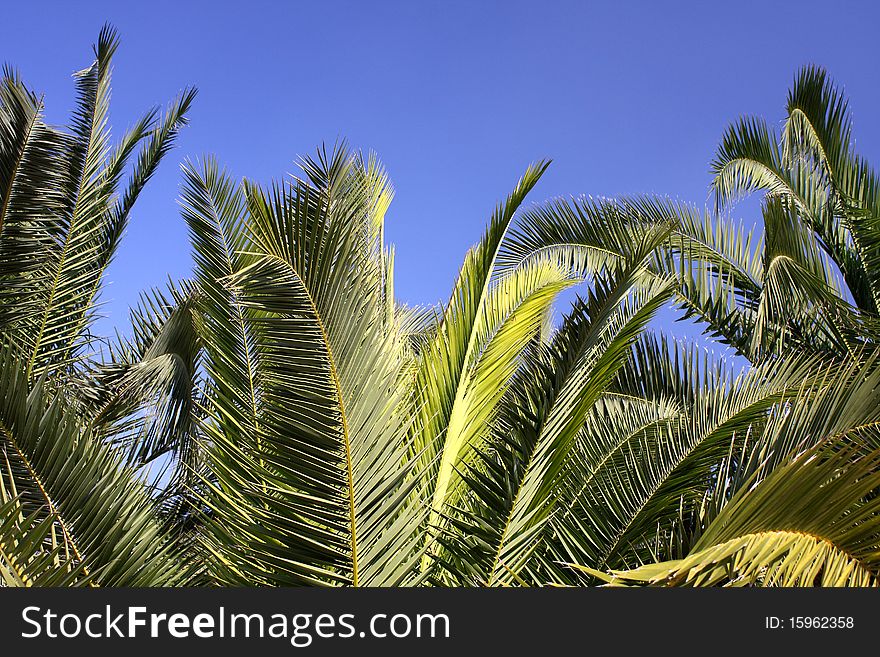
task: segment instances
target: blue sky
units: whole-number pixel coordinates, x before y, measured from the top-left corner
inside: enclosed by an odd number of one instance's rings
[[[880,69],[875,40],[880,8],[873,2],[765,2],[391,2],[249,2],[11,2],[0,25],[0,58],[16,66],[34,89],[45,93],[50,122],[64,122],[73,104],[72,71],[90,63],[90,46],[105,20],[117,26],[123,42],[115,62],[112,120],[118,135],[149,106],[168,101],[189,84],[200,89],[189,127],[136,208],[124,245],[110,271],[102,327],[125,326],[126,310],[141,289],[187,274],[191,268],[186,229],[176,206],[180,161],[212,152],[237,175],[265,181],[293,170],[295,156],[343,136],[354,146],[379,152],[398,190],[388,217],[387,235],[397,246],[397,291],[402,300],[420,304],[445,300],[466,248],[477,240],[496,201],[508,192],[529,162],[549,156],[554,163],[530,198],[534,203],[555,195],[660,193],[701,204],[707,202],[708,165],[724,127],[744,112],[781,120],[787,89],[798,67],[810,62],[825,66],[850,97],[858,150],[877,163],[880,158]],[[753,221],[754,204],[739,207],[745,221]],[[668,328],[668,312],[659,323]]]

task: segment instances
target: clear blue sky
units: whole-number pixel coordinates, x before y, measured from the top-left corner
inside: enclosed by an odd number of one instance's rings
[[[293,170],[294,157],[338,136],[381,155],[398,190],[388,217],[387,235],[397,246],[397,295],[412,304],[445,300],[466,248],[476,241],[494,204],[510,189],[529,161],[548,156],[555,161],[530,199],[536,202],[555,195],[662,193],[700,204],[707,202],[708,165],[724,126],[743,112],[781,119],[787,89],[797,68],[806,62],[824,65],[851,98],[858,149],[880,163],[880,55],[877,50],[878,4],[871,2],[500,2],[371,1],[367,2],[178,2],[14,2],[4,7],[0,35],[0,58],[15,65],[34,89],[45,92],[51,122],[64,121],[73,104],[72,71],[90,63],[90,46],[104,21],[115,24],[123,41],[116,59],[112,122],[121,131],[149,106],[169,100],[188,84],[200,88],[191,123],[138,205],[119,256],[110,270],[103,327],[125,325],[125,310],[140,290],[189,273],[190,258],[185,226],[177,211],[178,164],[184,157],[215,153],[236,174],[264,181]]]

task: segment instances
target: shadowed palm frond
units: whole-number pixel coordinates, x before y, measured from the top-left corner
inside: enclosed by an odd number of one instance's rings
[[[179,583],[185,575],[182,562],[172,553],[153,512],[153,505],[143,485],[109,447],[96,440],[80,422],[75,412],[60,396],[53,396],[42,379],[30,387],[24,365],[11,347],[5,345],[0,356],[0,440],[4,455],[2,465],[6,477],[15,480],[22,511],[30,519],[52,516],[58,538],[72,567],[94,575],[96,583],[113,586],[150,586]]]

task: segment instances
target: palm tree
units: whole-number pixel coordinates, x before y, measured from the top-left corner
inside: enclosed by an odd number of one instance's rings
[[[103,275],[116,250],[135,202],[185,123],[195,91],[186,89],[163,114],[149,110],[115,146],[111,144],[107,121],[112,57],[119,43],[114,31],[106,26],[99,35],[93,64],[75,75],[78,102],[68,129],[52,127],[44,123],[42,99],[27,88],[14,71],[5,69],[0,88],[0,281],[2,349],[0,419],[0,498],[4,528],[0,535],[3,579],[7,583],[42,583],[99,582],[109,585],[161,584],[178,581],[180,569],[174,566],[148,491],[110,444],[113,436],[95,413],[89,358],[95,342],[91,332]]]
[[[499,512],[493,569],[479,582],[505,582],[531,552],[523,537],[545,525],[551,500],[554,479],[584,416],[626,360],[628,346],[671,290],[671,280],[638,287],[646,259],[666,229],[647,233],[628,266],[607,272],[603,289],[578,308],[555,346],[542,340],[555,294],[578,280],[558,258],[537,258],[504,271],[496,270],[498,254],[515,211],[547,165],[530,167],[506,201],[498,206],[480,243],[468,252],[449,302],[436,316],[398,306],[393,298],[391,257],[378,240],[390,190],[385,175],[375,161],[339,148],[302,161],[304,177],[263,189],[247,181],[236,185],[211,161],[185,166],[184,213],[192,232],[197,264],[199,333],[205,347],[206,416],[201,426],[207,471],[201,501],[208,510],[197,541],[206,551],[204,578],[221,583],[385,585],[459,581],[457,536],[474,536],[463,526],[477,510],[467,510],[477,478],[505,446],[492,427],[519,409],[518,383],[531,381],[530,361],[557,386],[544,403],[549,425],[521,436],[511,466],[516,504]],[[549,467],[542,461],[549,455],[558,461]]]
[[[764,191],[763,209],[765,240],[761,261],[750,263],[748,254],[721,249],[719,255],[741,266],[729,267],[730,277],[723,286],[739,298],[735,307],[728,308],[711,322],[734,327],[729,339],[755,358],[799,348],[837,357],[847,357],[863,347],[874,349],[878,344],[878,311],[880,300],[880,237],[878,179],[869,164],[853,150],[851,122],[847,102],[820,68],[806,67],[798,74],[788,97],[786,118],[779,136],[761,119],[745,118],[728,128],[713,164],[716,206],[720,211],[744,194]],[[703,309],[718,300],[710,293],[701,300]]]
[[[715,371],[688,376],[707,382],[691,403],[688,424],[661,438],[643,432],[638,441],[647,454],[628,454],[626,478],[617,473],[604,490],[590,473],[589,456],[571,462],[583,472],[572,483],[578,492],[577,515],[563,514],[558,542],[575,547],[550,551],[557,560],[581,563],[580,572],[615,584],[692,585],[735,584],[802,585],[877,585],[876,459],[880,445],[876,362],[878,345],[877,287],[880,226],[876,174],[852,149],[848,106],[821,69],[809,67],[799,72],[788,98],[788,115],[780,138],[761,119],[741,119],[726,132],[713,165],[716,214],[702,213],[685,204],[658,198],[622,199],[612,205],[635,226],[668,219],[676,225],[652,269],[677,277],[676,302],[686,316],[696,316],[710,333],[755,363],[744,379],[726,380]],[[586,271],[607,245],[602,218],[593,208],[559,203],[528,217],[514,244],[513,254],[552,249],[569,253],[578,270]],[[763,191],[764,240],[730,220],[725,211],[741,194]],[[641,370],[649,377],[669,367],[661,358]],[[725,424],[735,431],[715,444]],[[650,538],[650,524],[639,525],[639,518],[654,523],[656,538]],[[613,553],[629,542],[629,555]]]
[[[497,267],[502,245],[518,207],[546,169],[546,162],[530,167],[507,200],[498,206],[480,243],[468,253],[449,303],[439,310],[407,308],[396,303],[393,290],[393,251],[384,245],[384,213],[393,191],[379,162],[339,148],[302,160],[303,177],[266,187],[231,180],[212,159],[184,165],[183,214],[191,232],[196,263],[193,279],[147,293],[132,314],[131,336],[114,340],[97,361],[81,345],[31,344],[32,327],[3,326],[8,346],[3,370],[8,388],[4,447],[24,463],[4,469],[9,517],[17,518],[9,530],[10,582],[45,583],[57,571],[69,582],[128,584],[206,583],[387,585],[458,579],[458,573],[437,564],[455,562],[457,549],[448,532],[463,520],[456,505],[471,505],[472,474],[497,449],[494,423],[517,413],[516,381],[528,381],[523,359],[541,356],[536,368],[562,367],[545,407],[554,417],[538,444],[523,444],[519,465],[541,480],[541,489],[520,494],[516,521],[534,529],[547,523],[529,510],[546,505],[558,464],[548,470],[538,459],[572,442],[576,426],[626,359],[626,348],[669,292],[669,282],[641,285],[643,262],[666,228],[647,233],[626,266],[608,271],[599,290],[578,308],[555,347],[545,340],[554,295],[579,280],[564,260],[537,257],[519,266]],[[164,153],[189,103],[189,95],[153,138],[149,152]],[[9,273],[9,300],[21,306],[36,296],[11,283],[14,275],[35,288],[44,281],[42,270]],[[53,230],[73,232],[84,219],[55,227],[67,215],[42,207],[19,220],[30,227],[40,217]],[[112,206],[109,184],[88,219],[102,226],[125,220]],[[94,75],[104,81],[116,39],[108,29],[99,40]],[[500,527],[496,572],[510,572],[504,552],[526,530]],[[47,311],[33,314],[42,331],[53,336],[70,323]],[[88,317],[94,294],[66,300],[66,306]],[[144,482],[142,468],[161,460],[171,474]],[[106,241],[85,252],[106,264],[117,241]],[[64,553],[44,550],[60,531]],[[116,180],[96,165],[88,180]],[[569,378],[596,381],[589,390],[579,391]],[[108,517],[130,518],[138,527],[109,523]],[[131,505],[109,512],[102,502]],[[103,534],[88,525],[104,519]],[[49,193],[32,190],[42,204]],[[83,115],[105,112],[88,106]],[[56,130],[58,141],[72,138]]]
[[[743,480],[688,550],[677,550],[672,561],[613,575],[611,583],[710,585],[717,583],[781,585],[878,585],[876,461],[880,451],[878,382],[880,274],[880,183],[870,164],[853,150],[851,121],[847,102],[822,69],[807,66],[798,73],[788,97],[786,119],[779,137],[761,119],[743,118],[727,130],[713,165],[716,208],[719,212],[744,193],[763,192],[764,248],[752,252],[725,218],[719,218],[712,235],[686,224],[677,248],[687,310],[707,321],[712,331],[755,362],[781,362],[795,353],[813,354],[830,368],[829,375],[798,395],[763,432],[769,446],[753,452],[744,468]]]
[[[804,274],[775,279],[759,266],[747,239],[737,241],[723,220],[659,199],[557,201],[522,207],[548,163],[531,165],[491,217],[481,240],[466,255],[448,302],[437,308],[408,308],[394,298],[394,250],[385,244],[384,216],[394,192],[379,159],[337,146],[302,159],[298,176],[266,186],[230,177],[212,157],[183,164],[182,213],[190,232],[195,263],[192,277],[143,294],[126,334],[98,344],[90,332],[104,269],[115,251],[135,199],[182,126],[193,95],[186,91],[162,117],[152,111],[111,150],[105,124],[115,34],[107,27],[98,38],[95,64],[77,77],[81,104],[68,131],[44,125],[38,99],[8,72],[0,107],[0,189],[4,190],[0,250],[0,333],[0,572],[6,585],[404,585],[679,584],[874,584],[880,540],[876,525],[878,391],[870,308],[838,298]],[[756,361],[752,370],[735,376],[724,363],[645,330],[658,309],[672,300],[707,320],[712,330]],[[806,241],[795,201],[775,190],[767,211],[781,216],[774,248],[794,248]],[[865,187],[847,174],[834,184],[849,195],[834,215],[870,235]],[[802,121],[783,152],[796,159],[819,151]],[[553,303],[560,291],[577,284],[582,292],[557,327],[552,322]],[[805,287],[791,292],[801,315],[781,315],[784,279]],[[854,157],[828,146],[821,150],[839,172]],[[851,276],[871,289],[873,261],[855,247],[865,272]],[[819,341],[807,318],[825,318]],[[121,193],[126,162],[141,148]],[[820,258],[790,271],[813,271]]]

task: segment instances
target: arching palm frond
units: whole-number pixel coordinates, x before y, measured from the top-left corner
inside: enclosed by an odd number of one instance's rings
[[[28,290],[29,276],[43,264],[51,244],[51,227],[62,211],[64,200],[64,154],[69,146],[69,136],[44,124],[42,99],[27,89],[14,71],[4,68],[0,89],[0,303],[0,328],[5,332],[13,322],[34,312]]]
[[[207,457],[214,476],[206,501],[211,509],[211,532],[205,541],[222,566],[218,576],[270,584],[390,584],[406,580],[420,555],[412,528],[421,523],[425,505],[408,503],[417,480],[407,462],[406,440],[411,420],[404,411],[410,391],[398,383],[406,361],[405,341],[386,324],[383,260],[375,245],[376,195],[361,161],[341,148],[304,162],[309,181],[297,180],[264,190],[248,183],[238,187],[209,163],[202,172],[188,169],[185,208],[197,255],[197,279],[204,289],[204,336],[210,380]]]
[[[691,503],[699,526],[681,527],[691,536],[678,535],[678,544],[670,548],[674,560],[650,563],[663,555],[664,546],[655,543],[654,559],[648,550],[634,560],[617,562],[632,570],[611,566],[601,578],[613,582],[638,582],[671,585],[708,585],[765,581],[765,570],[769,568],[766,582],[781,585],[862,585],[876,581],[876,567],[858,568],[854,580],[845,579],[852,570],[852,551],[824,523],[852,521],[860,538],[876,541],[876,509],[863,512],[862,505],[874,497],[880,414],[880,375],[874,355],[842,367],[835,365],[789,371],[789,394],[776,395],[763,420],[750,424],[744,449],[731,442],[730,456],[699,476],[690,471],[691,481],[716,481],[711,497],[692,497],[681,490],[667,502],[670,510],[665,519],[656,511],[652,516],[662,531],[677,515],[685,521],[690,514],[686,507]],[[594,574],[602,569],[582,559],[569,560],[587,567],[579,570]],[[645,527],[645,547],[652,546],[651,527]],[[850,564],[843,574],[835,569],[842,564]],[[828,568],[822,581],[812,581]],[[828,560],[825,566],[809,559]]]
[[[130,467],[142,472],[151,488],[159,512],[165,522],[179,529],[193,525],[199,503],[198,498],[205,472],[204,456],[199,434],[203,411],[203,385],[201,367],[201,341],[196,328],[197,291],[190,282],[185,281],[179,284],[169,284],[168,289],[143,294],[140,306],[131,310],[131,337],[117,336],[100,363],[91,365],[77,381],[80,392],[77,396],[81,414],[91,426],[93,433],[116,451]]]
[[[480,242],[468,252],[437,330],[430,341],[422,345],[415,380],[415,408],[417,417],[411,450],[420,455],[432,496],[430,525],[435,527],[441,524],[444,505],[453,499],[462,484],[455,470],[456,464],[481,442],[519,362],[519,355],[536,334],[555,295],[574,281],[570,273],[557,259],[539,259],[496,279],[496,265],[505,236],[516,211],[547,167],[547,163],[540,163],[529,168],[504,203],[498,205]]]
[[[596,280],[596,286],[585,302],[579,302],[547,347],[530,356],[516,376],[491,439],[478,451],[473,463],[460,462],[461,475],[469,491],[449,513],[451,527],[441,539],[448,552],[440,557],[450,574],[461,584],[511,584],[529,579],[524,570],[534,551],[541,548],[541,536],[559,495],[558,479],[585,419],[606,390],[629,355],[629,346],[671,293],[673,281],[651,278],[644,280],[644,261],[666,237],[664,230],[643,235],[641,245],[629,263],[624,262]]]
[[[822,370],[811,361],[801,358],[757,369],[699,393],[691,407],[665,420],[647,423],[645,429],[616,435],[586,434],[578,443],[580,450],[571,462],[555,522],[559,543],[548,559],[555,562],[574,562],[598,568],[617,568],[654,560],[658,547],[658,529],[670,528],[682,514],[682,508],[703,503],[704,494],[715,487],[715,476],[730,469],[729,460],[740,461],[754,443],[754,433],[761,430],[776,405],[797,394],[804,382],[819,376]]]
[[[875,346],[878,341],[877,322],[880,292],[876,255],[880,249],[880,203],[878,178],[866,161],[853,151],[850,115],[846,101],[821,68],[806,67],[800,71],[788,96],[786,119],[781,137],[776,135],[756,120],[744,120],[730,127],[715,158],[713,186],[719,210],[740,196],[761,191],[768,195],[763,214],[767,238],[765,250],[761,308],[749,354],[753,358],[776,352],[788,338],[805,345],[816,341],[819,351],[843,358],[866,340]],[[771,311],[772,300],[792,299],[785,323],[776,313],[776,328],[769,334],[761,325]],[[820,333],[810,331],[816,325]]]
[[[753,489],[742,490],[719,515],[688,556],[678,560],[647,565],[628,571],[613,571],[607,574],[588,568],[582,569],[613,585],[692,586],[878,586],[880,570],[880,545],[876,528],[880,522],[880,497],[876,495],[880,480],[878,466],[879,452],[857,444],[841,448],[833,444],[823,444],[809,450],[773,472]]]

